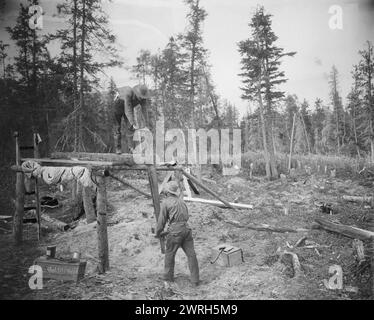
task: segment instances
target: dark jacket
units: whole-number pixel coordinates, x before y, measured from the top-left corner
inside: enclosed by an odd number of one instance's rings
[[[138,99],[134,92],[132,88],[128,86],[126,86],[118,89],[119,94],[119,98],[117,99],[116,103],[124,103],[124,112],[130,124],[134,126],[135,124],[134,112],[134,108],[138,105],[140,105],[143,116],[146,123],[146,126],[150,127],[151,123],[149,118],[148,111],[149,101],[144,99]]]
[[[173,233],[178,233],[186,227],[188,227],[187,222],[189,218],[188,209],[183,199],[178,197],[174,195],[168,195],[161,203],[160,213],[157,225],[156,236],[160,236],[160,234],[163,230],[167,222],[169,223],[168,232]]]

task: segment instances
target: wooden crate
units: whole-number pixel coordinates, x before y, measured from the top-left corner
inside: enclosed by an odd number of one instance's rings
[[[77,282],[84,277],[86,265],[86,261],[75,262],[71,261],[63,261],[56,259],[43,256],[38,258],[33,263],[42,267],[43,273],[43,279],[52,279],[68,281],[75,281]]]
[[[244,262],[243,257],[243,253],[241,248],[236,247],[226,244],[222,244],[212,249],[212,256],[214,260],[218,257],[216,263],[221,266],[230,267],[236,265],[238,265]]]

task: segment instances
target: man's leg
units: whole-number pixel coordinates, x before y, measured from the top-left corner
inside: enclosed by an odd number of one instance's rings
[[[186,255],[188,259],[188,263],[191,276],[191,281],[194,285],[198,285],[199,283],[199,268],[197,259],[194,247],[194,243],[192,235],[192,232],[189,228],[187,232],[186,230],[186,234],[181,246]]]
[[[123,118],[125,119],[126,137],[127,147],[127,151],[128,153],[132,153],[135,147],[135,144],[133,139],[135,131],[132,127],[126,116]]]
[[[165,260],[164,275],[164,279],[168,281],[174,281],[174,272],[175,260],[175,256],[179,247],[180,247],[181,237],[172,235],[173,234],[168,234],[166,240]]]
[[[122,153],[121,134],[121,125],[122,117],[124,113],[123,100],[119,99],[115,102],[114,109],[114,138],[115,150],[117,154],[121,154]]]

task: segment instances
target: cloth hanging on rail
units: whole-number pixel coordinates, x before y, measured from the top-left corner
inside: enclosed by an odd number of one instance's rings
[[[78,166],[74,167],[46,167],[39,165],[36,161],[29,160],[22,163],[22,167],[27,170],[32,170],[32,172],[24,174],[29,178],[31,178],[31,176],[43,179],[47,184],[53,184],[66,183],[75,180],[80,182],[84,187],[95,188],[96,184],[93,180],[92,174],[91,170],[85,167]]]

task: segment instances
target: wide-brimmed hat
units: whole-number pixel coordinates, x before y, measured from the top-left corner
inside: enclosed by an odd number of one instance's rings
[[[137,85],[133,87],[133,90],[138,98],[145,99],[150,99],[150,93],[148,89],[145,85]]]
[[[169,181],[164,187],[164,192],[166,193],[170,193],[174,195],[179,196],[179,187],[177,183],[178,182],[173,181]]]

